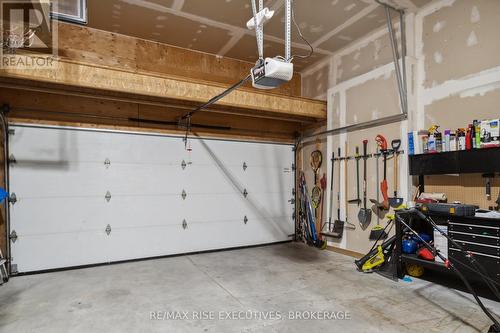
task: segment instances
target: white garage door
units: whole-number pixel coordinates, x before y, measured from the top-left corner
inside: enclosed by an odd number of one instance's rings
[[[294,231],[292,216],[293,207],[289,201],[292,197],[293,181],[293,153],[291,145],[283,145],[212,140],[191,140],[192,152],[186,152],[181,138],[151,135],[17,125],[11,127],[15,132],[10,138],[10,152],[15,161],[10,168],[10,188],[18,200],[11,206],[11,246],[14,267],[19,273],[208,250],[268,243],[289,240]]]

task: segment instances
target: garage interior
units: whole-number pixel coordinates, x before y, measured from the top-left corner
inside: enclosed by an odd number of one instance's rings
[[[0,186],[0,332],[302,332],[308,330],[355,332],[500,332],[500,45],[500,0],[71,0],[1,0],[2,43],[0,70],[1,141]]]

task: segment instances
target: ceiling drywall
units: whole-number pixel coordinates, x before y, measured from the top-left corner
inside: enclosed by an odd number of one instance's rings
[[[88,25],[91,27],[204,52],[251,62],[257,59],[255,35],[252,31],[247,30],[245,24],[252,15],[251,0],[88,0]],[[385,17],[383,9],[372,0],[295,0],[295,12],[296,20],[304,36],[315,48],[315,54],[307,59],[298,59],[294,60],[296,71],[301,71],[378,27],[384,25]],[[275,18],[265,26],[265,56],[284,55],[284,0],[264,0],[265,6],[276,10]],[[309,48],[293,29],[293,54],[308,54]],[[432,0],[389,0],[390,3],[403,6],[412,10],[427,3]]]

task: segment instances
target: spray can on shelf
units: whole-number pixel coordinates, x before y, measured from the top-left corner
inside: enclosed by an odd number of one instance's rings
[[[466,133],[465,129],[461,128],[457,130],[457,138],[458,150],[465,150],[466,148]]]
[[[443,150],[442,133],[440,132],[436,132],[434,135],[435,140],[436,152],[441,153]]]
[[[442,151],[445,152],[446,152],[450,151],[450,147],[451,131],[448,129],[447,128],[444,132],[444,143]]]
[[[441,135],[437,130],[439,126],[438,125],[434,125],[429,128],[428,145],[428,152],[430,153],[434,153],[438,152],[438,144],[441,146]]]

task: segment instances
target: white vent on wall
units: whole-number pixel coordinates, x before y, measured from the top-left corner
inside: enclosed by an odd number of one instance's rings
[[[52,15],[53,18],[58,20],[81,24],[87,24],[87,0],[59,0],[53,4]]]

